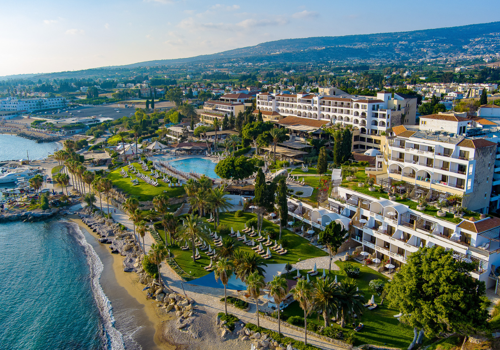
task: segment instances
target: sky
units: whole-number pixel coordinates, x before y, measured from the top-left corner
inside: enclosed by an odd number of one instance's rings
[[[197,0],[35,0],[0,0],[0,76],[16,74],[54,72],[120,65],[152,60],[190,57],[203,54],[209,54],[281,39],[404,31],[500,21],[497,0],[483,0],[478,7],[474,2],[458,0],[383,1],[363,0],[289,0],[215,1]]]

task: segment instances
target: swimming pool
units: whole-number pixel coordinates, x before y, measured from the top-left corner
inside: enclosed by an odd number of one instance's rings
[[[191,171],[196,173],[203,174],[213,179],[218,179],[220,178],[214,171],[216,164],[209,160],[201,158],[189,158],[183,160],[173,161],[169,163],[172,167],[178,170],[185,172],[191,172]]]

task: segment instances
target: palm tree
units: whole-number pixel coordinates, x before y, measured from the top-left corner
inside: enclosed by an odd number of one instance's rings
[[[168,211],[168,203],[169,199],[165,192],[154,197],[152,203],[155,210],[159,213],[163,215]]]
[[[64,147],[70,152],[74,150],[76,146],[76,144],[74,140],[69,139],[64,141]]]
[[[80,191],[83,195],[85,192],[85,190],[83,180],[83,174],[85,173],[86,169],[86,167],[82,164],[81,163],[77,165],[76,170],[76,174],[77,174],[80,186]]]
[[[129,134],[129,133],[125,131],[122,131],[118,133],[118,135],[122,144],[122,150],[124,153],[125,149],[124,150],[125,136],[126,138]]]
[[[225,311],[226,316],[227,314],[227,295],[226,288],[233,271],[233,267],[231,262],[226,259],[228,258],[222,258],[216,263],[214,273],[215,278],[216,282],[219,278],[224,286],[224,295]]]
[[[64,173],[65,174],[58,174],[59,176],[59,181],[61,185],[62,186],[66,188],[66,193],[69,197],[68,187],[70,180],[69,175]]]
[[[256,306],[257,322],[257,326],[260,327],[259,314],[258,302],[258,298],[260,295],[261,290],[265,285],[264,280],[264,276],[260,274],[256,271],[249,275],[246,282],[247,286],[247,290],[250,296],[254,299]]]
[[[230,193],[225,192],[225,188],[221,186],[222,187],[217,187],[211,190],[209,196],[208,200],[210,204],[212,209],[214,210],[216,222],[216,226],[220,225],[219,224],[219,216],[220,210],[226,211],[233,207],[233,205],[229,203],[227,195]]]
[[[305,325],[304,323],[305,338],[304,342],[307,346],[307,318],[314,308],[314,304],[313,293],[314,292],[312,284],[306,280],[300,279],[292,290],[292,293],[295,300],[298,301],[300,306],[304,312],[304,319]]]
[[[209,203],[208,198],[205,191],[203,191],[200,189],[194,196],[189,199],[189,202],[192,208],[198,210],[198,214],[201,216],[204,216],[205,209],[206,209]]]
[[[213,184],[212,180],[208,177],[206,175],[202,175],[198,182],[198,187],[203,191],[207,191],[211,189]]]
[[[96,199],[95,195],[92,193],[87,193],[84,198],[84,200],[89,208],[92,209],[94,202],[95,204]]]
[[[194,196],[198,189],[198,184],[195,180],[190,178],[188,180],[184,186],[185,191],[187,196],[190,197]]]
[[[39,173],[29,180],[29,182],[31,187],[37,192],[42,187],[43,183],[43,178]]]
[[[138,209],[137,209],[129,215],[131,220],[133,224],[134,232],[134,238],[136,241],[137,243],[136,232],[136,227],[141,220],[143,219],[141,211]]]
[[[109,194],[112,188],[112,182],[111,180],[107,178],[103,178],[102,180],[101,178],[101,188],[102,192],[106,195],[107,202],[107,206],[108,218],[109,216]]]
[[[100,209],[102,213],[102,195],[101,197],[102,189],[102,179],[100,176],[96,176],[93,181],[92,184],[93,190],[98,194],[100,203]]]
[[[95,174],[93,172],[89,171],[85,171],[82,176],[83,178],[84,183],[86,183],[89,187],[89,193],[90,191],[90,184],[91,186],[93,179],[94,181]]]
[[[238,144],[241,140],[237,135],[230,135],[229,139],[233,147],[232,151],[232,155],[234,155],[234,153]]]
[[[233,238],[229,237],[225,237],[222,242],[222,246],[218,248],[217,249],[217,256],[223,258],[229,258],[233,257],[234,254],[236,249],[236,242]]]
[[[180,235],[183,239],[190,240],[192,244],[192,254],[193,262],[196,263],[195,254],[195,243],[196,239],[205,239],[205,230],[203,225],[203,221],[201,220],[199,216],[191,214],[185,218],[183,223],[183,227],[180,233]]]
[[[280,306],[282,301],[286,299],[288,286],[286,279],[280,276],[276,275],[273,280],[268,283],[269,293],[273,298],[278,309],[278,334],[281,334],[280,329],[280,316],[281,308]]]
[[[161,279],[160,266],[163,260],[165,260],[168,256],[168,251],[164,245],[162,244],[152,244],[151,247],[149,254],[150,261],[156,264],[157,265],[158,273],[158,281],[162,286]]]
[[[219,126],[220,128],[220,123],[217,117],[215,117],[213,123],[215,133],[214,136],[215,137],[214,144],[214,150],[216,153],[217,149],[217,133]]]
[[[233,255],[233,265],[235,266],[235,270],[236,276],[245,283],[250,274],[257,272],[263,276],[265,271],[263,267],[267,267],[267,265],[262,257],[252,252],[236,251]]]
[[[278,143],[280,139],[282,134],[281,129],[277,128],[274,128],[270,130],[269,133],[272,138],[274,158],[274,162],[276,162],[276,151],[277,143]]]
[[[137,158],[138,156],[138,138],[142,131],[140,126],[138,125],[134,125],[133,129],[133,133],[135,137],[135,141],[136,145],[135,146],[136,150],[135,154]]]
[[[358,290],[356,281],[352,279],[346,279],[339,287],[339,302],[338,309],[340,313],[341,317],[341,327],[344,327],[346,321],[352,321],[354,318],[354,314],[361,315],[364,310],[364,296],[360,294]]]
[[[337,286],[330,276],[328,276],[324,279],[317,279],[314,286],[315,287],[314,294],[314,301],[317,308],[323,311],[323,316],[325,324],[325,327],[329,327],[330,323],[330,312],[337,307],[337,303],[340,295]]]
[[[161,222],[162,226],[163,224],[165,235],[165,240],[167,240],[167,231],[168,233],[168,239],[169,243],[167,244],[172,244],[172,237],[174,237],[177,235],[177,231],[179,226],[177,217],[176,217],[171,213],[167,213],[162,217]]]
[[[143,244],[142,245],[143,254],[145,257],[146,252],[145,251],[145,245],[144,240],[146,232],[146,222],[143,220],[141,220],[137,225],[137,230],[139,235],[142,239]]]

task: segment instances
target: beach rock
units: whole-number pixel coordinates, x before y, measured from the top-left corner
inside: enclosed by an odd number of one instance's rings
[[[174,305],[170,304],[166,306],[166,312],[170,312],[174,307]]]
[[[181,317],[182,315],[182,311],[176,311],[176,315],[177,317]]]
[[[157,301],[163,302],[165,295],[162,293],[161,293],[157,295],[156,298]]]
[[[269,336],[265,333],[263,333],[261,337],[261,340],[266,340],[268,337]]]
[[[181,311],[182,309],[179,305],[175,305],[175,310],[177,311]]]
[[[227,325],[227,321],[225,320],[224,320],[220,323],[221,327],[225,325],[226,323]]]
[[[220,317],[218,316],[216,316],[216,324],[217,326],[220,325]]]
[[[184,324],[186,323],[178,325],[178,329],[184,329],[187,325],[188,327],[188,324]]]
[[[257,333],[254,333],[251,337],[254,339],[260,339],[261,335],[259,332],[255,332]]]
[[[270,343],[266,340],[262,340],[258,343],[260,344],[262,348],[266,348],[268,347]]]
[[[223,338],[223,339],[227,337],[229,334],[229,332],[225,329],[224,329],[221,334],[221,338]]]
[[[185,306],[189,305],[189,301],[187,299],[184,299],[180,302],[179,303],[180,306]]]
[[[249,337],[248,336],[244,336],[240,339],[243,341],[248,341],[249,339]]]
[[[250,329],[246,328],[244,329],[245,335],[250,336],[252,333]]]
[[[183,316],[184,318],[188,318],[192,316],[193,315],[192,311],[188,311],[190,312],[184,312]]]
[[[166,295],[163,293],[163,289],[159,288],[155,290],[155,295],[157,295],[161,294]]]
[[[190,304],[191,305],[187,305],[184,309],[185,311],[189,311],[193,310],[193,306]]]

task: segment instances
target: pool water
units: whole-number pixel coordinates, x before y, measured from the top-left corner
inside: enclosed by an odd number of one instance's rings
[[[201,158],[190,158],[188,159],[173,161],[169,163],[169,164],[179,171],[188,172],[193,172],[206,175],[210,178],[217,179],[221,178],[215,173],[215,168],[216,164],[209,160]]]

